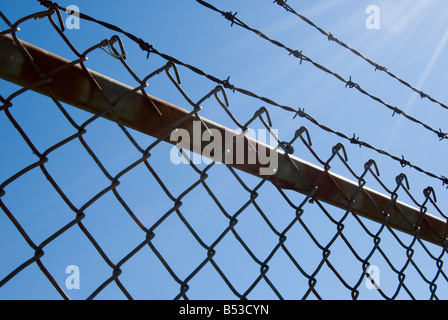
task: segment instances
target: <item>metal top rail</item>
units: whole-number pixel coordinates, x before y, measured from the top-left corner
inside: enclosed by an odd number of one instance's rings
[[[143,94],[138,88],[133,88],[91,70],[86,73],[76,60],[71,62],[42,49],[7,35],[0,35],[0,77],[11,82],[111,120],[115,117],[128,127],[171,143],[169,133],[173,130],[182,128],[192,133],[194,120],[202,121],[201,130],[215,129],[224,134],[238,139],[239,133],[197,115],[198,110],[188,111],[152,96]],[[245,160],[254,159],[253,154],[260,147],[266,148],[270,151],[278,154],[278,168],[274,175],[261,177],[272,182],[280,188],[294,190],[356,214],[381,223],[387,220],[387,225],[391,227],[439,245],[445,245],[445,237],[447,226],[445,221],[404,203],[395,200],[394,194],[387,196],[365,187],[361,181],[353,182],[330,172],[327,166],[323,169],[302,160],[290,154],[244,136],[247,145],[255,146],[255,148],[248,147],[245,151]],[[245,161],[241,165],[232,160],[232,166],[248,173],[259,176],[260,169],[265,166],[258,161],[252,163]],[[201,154],[205,145],[199,145],[193,140],[187,148]],[[44,78],[24,56],[29,55],[42,69]],[[232,145],[231,155],[236,155],[236,145]],[[221,152],[226,153],[228,147],[223,143]],[[85,75],[90,74],[97,86]],[[114,112],[108,112],[113,104]],[[335,148],[333,154],[338,154],[339,150]]]

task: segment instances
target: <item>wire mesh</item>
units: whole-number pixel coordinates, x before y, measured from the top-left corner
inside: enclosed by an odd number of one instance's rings
[[[350,165],[343,145],[339,143],[331,148],[329,156],[318,155],[306,127],[302,126],[284,140],[280,138],[265,106],[260,106],[256,113],[237,114],[226,92],[235,92],[249,97],[254,105],[260,101],[279,106],[276,102],[230,84],[160,52],[139,38],[126,33],[143,51],[160,56],[159,64],[146,74],[135,71],[126,51],[130,45],[114,34],[80,52],[64,33],[60,9],[55,3],[43,1],[49,8],[12,23],[1,14],[7,28],[0,36],[10,35],[40,79],[27,87],[21,88],[5,82],[1,94],[2,157],[8,158],[8,166],[2,166],[0,181],[0,207],[2,211],[0,294],[3,299],[43,296],[47,298],[124,299],[445,299],[448,295],[446,265],[446,234],[437,234],[440,246],[419,239],[420,227],[429,212],[448,219],[437,205],[434,190],[428,186],[420,200],[412,195],[405,174],[396,175],[395,184],[384,183],[374,161],[369,160],[355,170]],[[150,137],[127,127],[115,114],[120,102],[130,92],[112,101],[89,71],[105,62],[104,70],[125,69],[134,91],[146,95],[149,88],[160,86],[170,102],[189,106],[187,118],[196,119],[202,127],[201,116],[218,119],[221,124],[241,130],[243,139],[257,130],[264,130],[272,147],[288,160],[297,150],[322,168],[322,180],[336,166],[359,187],[350,195],[335,182],[332,190],[347,201],[346,208],[337,208],[322,201],[316,194],[313,182],[308,181],[309,189],[301,193],[282,188],[266,177],[255,177],[226,164],[208,160],[184,149],[177,150],[164,141],[177,129],[161,114],[160,121],[168,126],[159,137]],[[48,86],[61,68],[51,70],[37,63],[19,39],[20,31],[42,21],[48,24],[74,58],[66,66],[80,65],[86,79],[101,92],[109,107],[94,115],[73,108],[57,98]],[[380,223],[358,216],[353,209],[355,196],[366,193],[368,179],[371,186],[391,198],[386,208],[370,200]],[[408,235],[389,226],[390,211],[397,206],[399,199],[416,207],[421,214],[417,223],[408,222]],[[67,284],[66,266],[78,266],[82,276],[82,290],[72,291]],[[338,133],[320,124],[303,111],[283,106],[285,110],[333,133]],[[105,25],[107,32],[125,32],[112,25]],[[46,97],[32,91],[38,87],[47,88]],[[169,155],[179,158],[180,164],[173,164]],[[187,80],[180,82],[180,76],[188,75]],[[353,136],[351,143],[362,144]]]

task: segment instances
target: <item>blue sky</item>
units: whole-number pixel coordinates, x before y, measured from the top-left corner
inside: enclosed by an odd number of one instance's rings
[[[321,123],[350,137],[354,134],[362,140],[438,175],[447,176],[445,140],[441,141],[432,133],[379,104],[305,62],[300,65],[298,60],[252,33],[237,26],[192,0],[140,1],[131,0],[126,5],[113,1],[59,1],[60,6],[76,4],[83,13],[114,24],[146,41],[159,50],[221,79],[230,77],[230,83],[295,108],[302,108]],[[383,1],[291,1],[289,5],[327,31],[398,76],[442,102],[447,103],[446,46],[448,39],[447,4],[443,1]],[[304,54],[346,78],[350,77],[364,89],[435,128],[448,132],[445,120],[448,111],[420,96],[335,43],[330,42],[313,28],[270,1],[227,1],[209,1],[223,11],[239,12],[236,16],[252,27]],[[360,174],[366,161],[374,158],[380,170],[382,181],[393,189],[395,177],[402,172],[408,176],[412,193],[420,203],[424,200],[422,190],[428,186],[435,187],[439,208],[447,208],[446,190],[442,183],[366,148],[360,148],[286,112],[249,97],[228,91],[230,110],[240,122],[246,122],[262,105],[267,107],[281,140],[289,141],[300,126],[307,125],[316,154],[327,160],[335,143],[342,142],[347,150],[350,166]],[[42,261],[59,284],[72,299],[84,299],[111,276],[112,271],[76,225],[45,247]],[[73,219],[74,215],[37,168],[8,185],[2,199],[37,245]],[[83,222],[112,262],[117,263],[146,238],[110,191],[87,209]],[[79,208],[110,183],[78,140],[74,141],[51,153],[46,168],[75,206]],[[49,99],[32,92],[14,98],[11,113],[41,152],[76,132]],[[123,265],[120,279],[135,299],[173,299],[179,292],[179,286],[149,248],[144,248]],[[153,243],[179,278],[184,279],[205,259],[206,253],[176,215],[171,215],[156,229]],[[118,191],[145,226],[149,227],[174,205],[144,166],[140,165],[122,177]],[[88,126],[85,140],[111,174],[115,175],[141,156],[115,123],[98,120]],[[205,242],[210,246],[228,225],[228,221],[201,186],[184,198],[181,212]],[[244,294],[259,274],[260,266],[254,262],[231,233],[217,245],[215,261],[238,291]],[[1,148],[0,183],[37,159],[0,111]],[[279,241],[254,207],[250,206],[238,218],[237,232],[261,261],[265,259]],[[55,299],[60,297],[36,265],[32,264],[0,289],[0,299],[21,298]],[[158,145],[151,154],[150,163],[175,197],[200,178],[190,167],[172,165],[169,160],[170,145]],[[0,280],[34,254],[6,216],[0,213],[0,256],[5,257],[0,264]],[[285,299],[300,299],[308,289],[307,280],[280,250],[270,262],[269,278]],[[228,212],[234,213],[249,199],[249,195],[223,165],[215,165],[206,181]],[[18,37],[68,59],[76,58],[45,19],[23,23]],[[189,283],[188,297],[193,299],[236,298],[211,264],[207,264]],[[288,232],[286,245],[307,272],[311,274],[322,258],[321,252],[298,224]],[[272,186],[264,184],[257,201],[275,227],[282,231],[292,220],[295,212]],[[131,86],[136,84],[119,62],[100,50],[90,53],[86,66]],[[81,52],[115,33],[88,21],[81,21],[80,30],[66,30],[65,34]],[[338,239],[332,247],[331,264],[352,284],[360,277],[361,267],[344,243]],[[143,78],[166,62],[155,55],[147,55],[121,34],[128,56],[127,61],[138,76]],[[337,229],[316,205],[306,204],[303,219],[318,240],[325,246]],[[328,267],[318,272],[316,289],[323,298],[350,299],[350,294]],[[187,109],[191,108],[165,77],[161,75],[149,81],[148,93]],[[216,84],[180,67],[183,89],[196,101],[213,89]],[[348,217],[344,234],[364,258],[374,244],[353,218]],[[13,22],[26,15],[44,9],[35,1],[27,1],[24,6],[1,0],[1,11]],[[382,236],[382,247],[398,269],[404,265],[407,253],[386,231]],[[382,289],[391,296],[397,285],[397,277],[380,256],[374,256],[370,262],[380,267]],[[211,98],[203,104],[202,116],[232,128],[237,127]],[[407,270],[406,283],[417,298],[429,298],[428,286],[411,266]],[[65,289],[65,267],[77,264],[81,273],[81,290]],[[435,274],[435,263],[418,247],[415,262],[432,279]],[[366,29],[366,7],[373,4],[380,9],[380,30]],[[277,297],[263,279],[249,295],[249,299],[269,299]],[[96,297],[105,299],[125,298],[113,282]],[[68,106],[67,110],[79,125],[91,116]],[[0,94],[6,98],[19,88],[1,81]],[[316,164],[311,154],[297,143],[296,156]],[[379,294],[360,285],[360,299],[381,298]],[[139,144],[146,147],[155,140],[132,131]],[[332,171],[351,179],[350,173],[335,161]],[[247,185],[255,187],[259,179],[242,174]],[[440,278],[439,296],[448,297],[447,287]],[[335,218],[341,217],[342,211],[327,206]],[[288,193],[298,205],[304,196]],[[370,177],[367,186],[383,191]],[[378,231],[378,224],[364,221],[372,231]],[[429,245],[437,256],[441,248]],[[402,289],[398,298],[409,298]],[[410,203],[405,194],[400,200]]]

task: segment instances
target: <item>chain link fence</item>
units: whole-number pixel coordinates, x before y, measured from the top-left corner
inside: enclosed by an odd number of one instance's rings
[[[446,261],[446,217],[438,206],[434,190],[430,186],[417,196],[411,193],[406,176],[398,173],[394,184],[384,182],[374,160],[367,160],[360,171],[351,167],[343,144],[337,143],[326,156],[319,154],[306,127],[302,126],[292,131],[278,130],[268,108],[279,104],[217,78],[160,52],[144,41],[112,25],[97,21],[110,36],[82,51],[65,34],[61,6],[43,1],[48,8],[12,23],[2,13],[1,52],[2,85],[0,113],[2,161],[0,181],[1,235],[0,298],[93,299],[444,299],[448,296]],[[43,22],[54,31],[71,60],[65,60],[21,40],[21,31]],[[139,48],[158,58],[137,69],[127,50],[136,43],[119,38],[120,32],[137,43]],[[238,111],[226,94],[230,92],[245,96],[258,106],[255,113]],[[95,71],[119,69],[126,73],[125,85]],[[181,132],[193,133],[194,128],[205,141],[177,144]],[[335,133],[304,112],[284,106],[285,115],[289,111],[323,129]],[[232,138],[222,141],[205,157],[207,145],[225,132]],[[275,159],[268,156],[278,156],[278,168],[270,174],[260,174]],[[147,94],[153,90],[161,92],[169,103]],[[245,155],[242,162],[235,161],[239,146]],[[332,173],[334,167],[340,169],[345,178]],[[299,160],[295,154],[309,158],[311,163]],[[257,160],[248,166],[247,161],[252,154]],[[259,160],[264,154],[271,162]],[[353,136],[351,143],[362,143]],[[232,161],[225,162],[230,152]],[[148,65],[153,69],[144,74]]]

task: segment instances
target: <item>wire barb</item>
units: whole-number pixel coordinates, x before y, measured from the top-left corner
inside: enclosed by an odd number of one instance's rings
[[[228,20],[231,21],[231,25],[232,27],[234,23],[236,18],[237,12],[234,13],[230,12],[225,12],[221,14]]]

